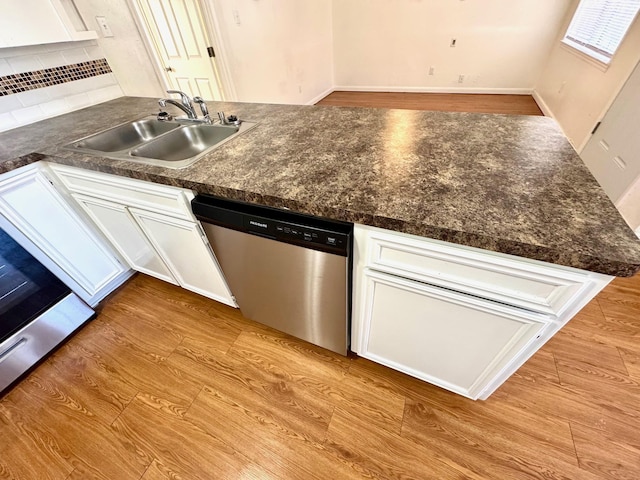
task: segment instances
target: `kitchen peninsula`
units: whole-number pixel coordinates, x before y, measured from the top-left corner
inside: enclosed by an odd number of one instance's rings
[[[185,169],[172,169],[98,157],[64,149],[64,145],[89,134],[157,112],[156,99],[123,97],[109,102],[0,134],[0,173],[40,161],[71,166],[319,216],[356,223],[352,351],[472,398],[485,398],[611,280],[609,276],[632,276],[640,267],[640,244],[552,119],[541,117],[331,107],[225,103],[209,103],[210,111],[222,111],[259,124],[255,129],[230,141]],[[439,353],[436,344],[416,343],[409,358],[381,343],[393,330],[377,312],[386,311],[387,303],[403,295],[403,309],[390,309],[401,319],[423,310],[438,312],[439,303],[424,303],[416,298],[436,298],[431,284],[457,291],[447,296],[446,303],[463,309],[450,314],[456,318],[467,318],[467,304],[474,304],[469,324],[455,325],[456,332],[464,331],[479,345],[493,344],[484,357],[469,356],[469,365],[458,366],[457,371],[427,371],[455,363],[440,355],[423,365],[424,351]],[[394,340],[400,344],[421,338],[411,321],[399,329],[409,333]],[[457,265],[459,281],[437,265]],[[504,321],[488,330],[480,323],[487,317]],[[473,344],[455,343],[456,351],[471,352]]]
[[[640,267],[640,244],[552,119],[541,117],[352,108],[231,103],[210,103],[210,108],[260,122],[257,128],[205,156],[189,168],[176,170],[102,158],[62,149],[65,144],[98,131],[157,112],[156,99],[125,97],[0,134],[0,173],[40,160],[45,160],[185,188],[211,194],[414,234],[440,240],[618,276],[632,276]]]

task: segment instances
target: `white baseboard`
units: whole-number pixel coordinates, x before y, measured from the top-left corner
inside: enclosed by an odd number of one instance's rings
[[[305,105],[314,105],[328,95],[335,91],[335,87],[331,87],[319,95],[318,95],[312,99],[305,103]]]
[[[636,236],[640,239],[640,227],[638,227],[635,231]]]
[[[544,100],[536,90],[534,89],[531,94],[538,106],[544,114],[544,115],[552,118],[556,118],[555,117],[552,111]]]
[[[334,86],[333,91],[371,92],[429,93],[458,93],[481,94],[501,94],[528,95],[532,94],[533,89],[527,88],[495,88],[473,87],[409,87],[387,86],[343,86]]]

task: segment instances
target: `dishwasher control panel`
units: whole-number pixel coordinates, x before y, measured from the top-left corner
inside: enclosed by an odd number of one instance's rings
[[[350,255],[353,230],[352,223],[304,214],[285,209],[265,206],[201,194],[195,197],[191,203],[193,212],[199,221],[303,247],[347,257]]]
[[[297,244],[304,243],[321,245],[331,247],[344,248],[347,246],[349,236],[345,233],[329,231],[319,228],[288,222],[283,222],[262,217],[244,217],[245,230],[250,233],[255,233],[270,237],[280,241],[286,241]]]

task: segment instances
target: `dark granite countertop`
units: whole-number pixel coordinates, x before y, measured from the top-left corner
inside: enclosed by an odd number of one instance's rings
[[[350,221],[617,276],[630,276],[640,269],[640,243],[552,119],[546,117],[333,107],[209,102],[209,110],[237,114],[240,118],[261,122],[257,128],[230,141],[191,166],[176,170],[124,161],[111,160],[61,149],[62,145],[111,126],[157,112],[156,99],[125,97],[0,134],[0,173],[41,159],[190,189],[336,219]]]

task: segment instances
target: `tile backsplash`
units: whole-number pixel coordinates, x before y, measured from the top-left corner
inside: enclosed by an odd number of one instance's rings
[[[102,59],[61,66],[42,69],[33,71],[0,76],[0,96],[15,94],[26,91],[51,86],[104,74],[113,73],[105,58]]]
[[[0,49],[0,132],[123,96],[123,92],[109,66],[102,50],[95,41],[78,42]]]

